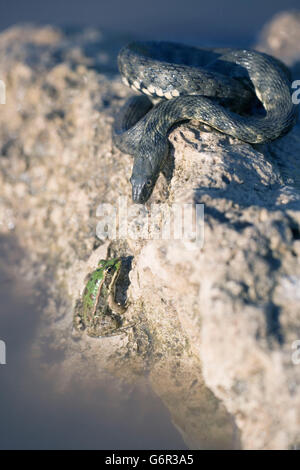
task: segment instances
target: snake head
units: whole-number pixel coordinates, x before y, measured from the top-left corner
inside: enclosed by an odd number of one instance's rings
[[[140,143],[134,157],[134,164],[130,181],[132,185],[132,198],[134,203],[144,204],[148,200],[151,195],[161,170],[164,167],[169,150],[169,144],[167,138],[157,130],[153,131],[153,125],[149,119],[148,125],[145,130]]]
[[[159,168],[153,168],[149,159],[144,157],[136,157],[134,160],[133,170],[130,180],[132,187],[132,199],[134,203],[143,204],[148,200],[151,195],[156,182],[159,175]]]

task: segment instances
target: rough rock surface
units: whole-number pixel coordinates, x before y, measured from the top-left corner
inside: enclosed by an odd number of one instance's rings
[[[176,127],[171,131],[170,174],[160,178],[150,202],[165,204],[165,210],[173,204],[204,204],[204,242],[202,247],[185,240],[122,239],[111,242],[96,238],[97,208],[102,203],[114,204],[121,195],[130,198],[131,157],[122,154],[112,146],[110,129],[114,114],[130,93],[116,74],[115,53],[127,38],[103,37],[99,31],[92,29],[69,33],[49,27],[39,28],[30,26],[13,28],[0,35],[0,78],[7,86],[6,105],[1,105],[0,126],[0,222],[1,238],[7,251],[18,253],[17,247],[25,253],[16,267],[37,297],[40,305],[40,322],[33,348],[34,354],[62,388],[75,378],[84,382],[87,377],[108,373],[130,383],[147,379],[169,409],[174,422],[191,448],[215,447],[268,449],[291,448],[299,445],[300,413],[300,366],[292,362],[292,343],[300,337],[300,161],[298,157],[300,148],[299,124],[289,135],[269,145],[251,146],[193,122]],[[136,324],[125,334],[102,340],[96,340],[72,334],[72,308],[82,289],[85,275],[96,265],[99,258],[117,254],[133,257],[128,294],[130,305],[126,313]],[[300,58],[299,41],[283,52],[281,59],[287,57],[290,66]],[[50,337],[52,355],[57,354],[57,361],[50,368],[41,350]],[[267,50],[277,55],[276,48],[265,32],[264,40]]]

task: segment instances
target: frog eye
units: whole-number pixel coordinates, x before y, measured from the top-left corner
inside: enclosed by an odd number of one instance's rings
[[[152,180],[150,179],[149,178],[146,182],[146,186],[149,187],[152,185]]]

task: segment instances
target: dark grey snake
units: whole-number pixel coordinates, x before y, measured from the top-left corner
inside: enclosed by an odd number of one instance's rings
[[[122,108],[114,123],[113,138],[116,146],[122,151],[135,156],[131,178],[133,202],[145,203],[151,194],[160,172],[165,164],[169,148],[167,136],[168,131],[174,123],[188,119],[196,119],[224,133],[250,143],[259,143],[271,141],[287,133],[296,122],[298,107],[292,103],[290,76],[288,69],[278,60],[265,54],[250,50],[228,49],[203,49],[165,42],[133,42],[121,50],[118,57],[118,65],[124,83],[144,95],[131,97]],[[159,99],[158,104],[152,102]]]

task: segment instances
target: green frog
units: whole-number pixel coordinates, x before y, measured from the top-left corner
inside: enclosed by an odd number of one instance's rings
[[[128,305],[122,305],[116,301],[115,297],[116,291],[116,286],[122,267],[122,258],[114,258],[109,260],[100,259],[97,269],[92,272],[87,276],[86,285],[81,298],[76,303],[74,315],[74,325],[75,329],[81,331],[85,330],[88,335],[92,337],[97,337],[110,336],[122,333],[122,331],[132,325],[126,326],[122,315],[125,311]]]

